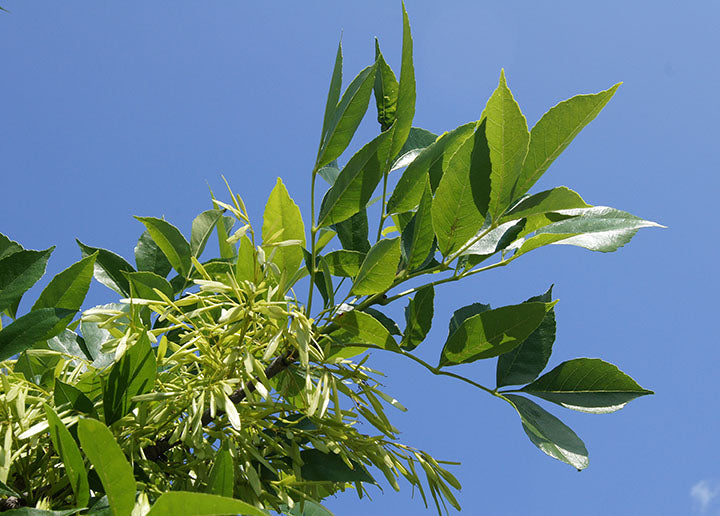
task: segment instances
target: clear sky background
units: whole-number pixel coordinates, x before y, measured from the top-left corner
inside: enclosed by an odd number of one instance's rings
[[[590,452],[590,467],[581,473],[540,453],[526,438],[516,414],[506,403],[393,358],[375,355],[371,363],[387,373],[386,389],[410,409],[393,415],[403,441],[428,451],[438,458],[463,462],[453,470],[464,486],[458,498],[466,514],[639,515],[718,514],[720,510],[720,420],[717,397],[718,345],[718,154],[720,3],[705,2],[502,2],[406,0],[414,35],[418,97],[415,125],[440,133],[478,118],[504,67],[512,91],[532,125],[551,106],[576,94],[596,92],[624,80],[614,99],[550,169],[533,191],[566,184],[592,204],[609,205],[664,224],[668,229],[642,230],[629,246],[609,255],[566,246],[544,248],[507,267],[438,289],[434,330],[417,353],[434,362],[443,344],[451,311],[475,301],[497,306],[520,302],[556,284],[558,335],[550,367],[577,356],[600,357],[616,364],[657,395],[640,399],[613,415],[580,414],[542,403],[583,437]],[[279,175],[305,213],[309,213],[309,175],[316,152],[335,49],[342,30],[346,81],[373,60],[373,36],[378,36],[387,59],[399,73],[401,18],[400,1],[333,2],[328,0],[303,2],[179,1],[73,2],[2,0],[11,13],[0,16],[0,231],[32,249],[58,245],[48,267],[49,278],[81,257],[74,239],[110,249],[130,259],[143,227],[131,215],[164,216],[188,234],[193,216],[210,207],[208,184],[221,197],[223,173],[244,199],[259,228],[264,203]],[[373,501],[358,501],[352,490],[328,502],[337,515],[433,514],[407,486],[398,494],[386,485],[372,490]],[[494,359],[467,366],[464,372],[490,385],[494,380]],[[113,292],[96,284],[84,308],[117,299]],[[372,110],[352,149],[378,131]],[[38,294],[37,287],[21,306],[21,314]]]

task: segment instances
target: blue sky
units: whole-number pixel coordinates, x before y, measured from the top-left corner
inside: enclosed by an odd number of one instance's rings
[[[642,230],[630,245],[610,255],[560,245],[541,250],[512,265],[438,290],[435,327],[418,354],[433,361],[443,344],[451,311],[476,300],[496,306],[519,302],[556,285],[558,334],[551,365],[582,355],[611,361],[657,395],[637,400],[618,413],[603,416],[575,413],[544,405],[583,437],[590,451],[590,467],[581,473],[538,452],[526,438],[515,413],[499,401],[390,357],[375,356],[372,363],[388,374],[385,388],[410,409],[393,418],[404,442],[425,449],[438,458],[463,462],[454,470],[464,487],[458,498],[466,514],[621,514],[716,514],[720,507],[719,415],[714,384],[717,368],[717,230],[714,225],[720,160],[717,153],[719,8],[716,2],[495,2],[406,0],[414,35],[418,95],[415,125],[440,133],[479,117],[502,69],[531,125],[553,104],[577,94],[600,91],[621,80],[625,83],[599,117],[583,131],[533,190],[565,185],[579,192],[590,204],[609,205],[664,224],[668,230]],[[0,16],[0,176],[2,180],[1,231],[31,249],[58,245],[47,270],[51,276],[80,258],[74,239],[130,257],[143,227],[131,215],[163,216],[188,233],[193,216],[210,207],[208,187],[222,191],[221,173],[244,198],[258,228],[265,201],[279,175],[305,213],[309,212],[309,175],[316,152],[335,48],[342,30],[346,80],[373,60],[373,36],[378,36],[387,59],[399,71],[401,20],[399,2],[376,1],[356,2],[65,2],[5,0],[1,4],[13,13]],[[338,515],[432,514],[407,488],[396,494],[386,485],[369,500],[358,501],[351,491],[328,503]],[[467,366],[467,374],[491,384],[494,376],[494,361]],[[96,285],[85,307],[114,300],[114,293]],[[369,115],[352,149],[378,130]]]

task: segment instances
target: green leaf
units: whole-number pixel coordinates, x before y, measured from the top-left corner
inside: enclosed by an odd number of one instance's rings
[[[428,183],[426,183],[425,190],[417,211],[403,229],[401,235],[401,239],[402,245],[401,249],[405,264],[408,271],[413,271],[424,263],[434,248],[434,234],[432,222],[432,193]]]
[[[518,220],[513,220],[500,225],[492,229],[464,250],[460,255],[472,255],[470,261],[471,265],[475,265],[480,261],[496,253],[505,249],[514,241],[523,230],[526,223],[525,219]],[[479,231],[475,238],[480,236],[486,229]]]
[[[232,498],[235,480],[234,471],[234,466],[232,457],[227,449],[221,449],[216,455],[212,469],[209,475],[208,484],[208,493]]]
[[[522,388],[523,392],[542,398],[570,409],[592,413],[609,413],[619,410],[635,398],[654,393],[639,386],[632,378],[621,371],[614,365],[598,359],[580,358],[564,362],[532,383]]]
[[[310,449],[300,452],[300,456],[303,462],[301,469],[302,479],[310,481],[341,482],[348,482],[361,481],[374,483],[374,479],[361,464],[351,460],[352,468],[347,465],[339,455],[332,453],[324,453],[316,449]]]
[[[138,270],[152,272],[164,278],[168,275],[172,268],[166,256],[153,240],[149,232],[146,229],[141,236],[134,250],[135,259]]]
[[[485,137],[485,120],[478,127],[474,134],[464,140],[450,160],[440,180],[432,206],[432,222],[439,248],[443,256],[447,256],[461,247],[483,226],[488,208],[488,201],[490,194],[490,184],[491,170],[488,143]]]
[[[132,468],[110,430],[98,420],[92,419],[79,419],[78,424],[78,436],[83,450],[93,466],[100,479],[114,516],[127,516],[131,514],[135,503],[136,484]]]
[[[94,277],[102,284],[126,297],[130,295],[129,283],[123,272],[135,272],[135,269],[122,257],[108,250],[88,246],[76,239],[76,241],[81,250],[82,256],[87,257],[97,252],[97,256],[94,265]]]
[[[529,149],[522,165],[522,169],[515,188],[515,196],[519,196],[528,191],[584,127],[596,117],[613,96],[621,83],[618,83],[609,89],[596,94],[580,95],[559,103],[544,114],[533,128],[530,135]]]
[[[340,172],[340,169],[337,160],[333,160],[328,164],[322,167],[318,170],[318,174],[331,186],[335,183]]]
[[[256,275],[259,271],[254,248],[251,241],[247,236],[243,236],[240,241],[240,245],[238,251],[238,256],[236,266],[236,280],[241,281],[246,280],[254,283],[256,280]]]
[[[378,115],[377,119],[383,132],[390,128],[396,119],[396,114],[398,98],[398,82],[392,69],[386,62],[380,50],[378,39],[375,37],[375,56],[378,68],[375,76],[374,91]]]
[[[397,349],[397,343],[383,324],[368,313],[352,310],[336,316],[333,322],[338,328],[329,334],[334,344],[328,356],[347,358],[354,356],[366,350],[363,345],[371,345],[386,349]]]
[[[4,234],[0,233],[0,261],[10,255],[23,250],[23,247],[18,243],[12,240]]]
[[[75,311],[79,310],[87,294],[93,274],[94,266],[98,254],[97,252],[80,260],[55,276],[41,293],[31,310],[43,308],[62,308]],[[52,336],[56,335],[63,331],[73,318],[69,316],[58,324],[48,333]]]
[[[129,347],[120,360],[113,365],[103,389],[103,401],[105,422],[109,426],[130,412],[134,406],[132,400],[134,396],[149,392],[154,385],[157,367],[156,360],[146,333],[143,333],[137,341]]]
[[[322,142],[326,140],[327,134],[330,129],[330,125],[334,119],[336,114],[342,86],[342,69],[343,65],[342,44],[340,40],[338,47],[330,85],[328,93],[323,121],[322,133]]]
[[[285,282],[296,272],[303,262],[303,248],[305,244],[305,231],[300,210],[288,193],[280,178],[278,180],[270,195],[265,208],[262,230],[263,244],[267,254],[273,253],[273,262],[277,265],[281,272]],[[286,243],[294,240],[295,244],[278,246],[281,243]]]
[[[9,487],[4,483],[0,480],[0,496],[11,496],[20,497],[20,495]]]
[[[5,512],[5,515],[10,516],[67,516],[75,514],[84,509],[80,508],[59,511],[47,510],[26,507],[22,507],[17,509],[13,509]]]
[[[367,253],[371,246],[368,236],[368,224],[367,211],[364,207],[358,213],[343,221],[332,226],[336,233],[344,249]]]
[[[199,214],[193,221],[191,231],[190,249],[192,256],[199,258],[205,247],[209,238],[218,222],[223,215],[223,210],[215,209],[207,210]]]
[[[180,491],[172,491],[161,494],[146,516],[176,516],[181,514],[185,516],[207,516],[231,514],[241,514],[245,516],[270,516],[265,512],[241,500],[209,494]]]
[[[229,259],[234,257],[237,253],[236,247],[228,243],[229,233],[234,225],[235,219],[224,215],[216,226],[218,238],[219,249],[221,258],[225,258]]]
[[[80,326],[80,332],[89,353],[92,357],[93,361],[92,366],[97,369],[102,369],[114,362],[114,353],[104,353],[102,350],[103,345],[113,337],[108,330],[104,328],[100,328],[99,323],[86,321],[81,321]],[[129,312],[130,307],[126,304],[120,304],[110,303],[112,304],[101,305],[95,308],[123,311]],[[118,324],[116,327],[121,331],[126,330],[123,325]]]
[[[354,278],[358,273],[367,254],[357,251],[347,250],[346,249],[331,252],[324,256],[331,274],[335,276]]]
[[[501,73],[498,87],[491,96],[487,103],[484,113],[487,120],[486,134],[492,166],[489,211],[493,221],[498,220],[505,210],[518,195],[513,192],[517,180],[520,175],[525,157],[527,155],[530,136],[525,118],[507,86],[503,69]]]
[[[538,247],[537,243],[544,245],[548,243],[574,245],[594,251],[611,252],[616,250],[628,243],[640,228],[649,227],[664,227],[654,222],[644,220],[628,213],[612,208],[600,206],[596,207],[561,210],[554,212],[569,217],[564,220],[550,224],[537,230],[537,234],[524,242],[518,251],[518,256]]]
[[[551,308],[545,315],[539,326],[521,343],[514,349],[509,352],[499,356],[498,361],[496,375],[498,387],[523,384],[534,380],[544,369],[551,355],[556,333],[556,324],[554,308]],[[532,297],[525,303],[538,302],[548,303],[552,301],[552,286],[544,294]]]
[[[434,289],[432,285],[428,285],[419,289],[414,297],[409,302],[405,310],[406,328],[400,346],[404,349],[410,351],[416,348],[419,344],[423,342],[431,327],[434,313]]]
[[[191,252],[190,245],[182,234],[176,227],[164,220],[153,217],[141,217],[135,216],[136,219],[144,224],[149,232],[152,238],[165,255],[172,266],[182,277],[187,278],[191,267]]]
[[[351,293],[355,295],[369,295],[381,292],[388,289],[392,284],[396,276],[398,264],[400,260],[400,238],[382,239],[370,249],[356,277],[352,288]]]
[[[424,191],[425,178],[429,175],[431,187],[434,192],[437,187],[450,159],[455,152],[473,133],[478,122],[471,122],[443,134],[433,143],[424,149],[408,166],[399,180],[387,204],[387,213],[400,213],[414,210],[420,201]]]
[[[483,312],[465,319],[457,329],[448,339],[442,351],[440,366],[453,365],[467,363],[500,355],[513,349],[527,338],[541,323],[547,311],[552,308],[553,304],[533,302],[507,306]]]
[[[339,157],[347,147],[367,110],[373,87],[377,64],[365,68],[355,77],[342,96],[327,127],[315,166],[319,168],[329,163]]]
[[[402,334],[399,328],[395,322],[386,315],[378,310],[371,307],[366,307],[360,311],[362,311],[370,315],[382,324],[388,331],[392,335],[400,335]]]
[[[334,516],[334,514],[320,504],[305,500],[302,502],[297,502],[293,509],[290,509],[285,506],[281,506],[281,509],[284,514],[291,516]]]
[[[392,165],[390,171],[392,171],[409,166],[415,158],[419,156],[425,148],[429,146],[437,140],[438,136],[430,131],[416,127],[411,127],[408,137]]]
[[[574,467],[579,471],[588,466],[588,452],[583,442],[573,431],[557,418],[533,402],[523,397],[510,394],[502,395],[516,410],[521,418],[523,429],[533,444],[548,455]]]
[[[68,408],[75,411],[86,414],[96,419],[97,414],[92,401],[78,389],[72,385],[63,382],[58,379],[55,379],[53,398],[55,406],[64,409]],[[67,404],[67,408],[63,406]]]
[[[140,271],[138,272],[127,273],[130,285],[131,293],[131,297],[135,298],[153,300],[162,300],[162,297],[153,290],[157,289],[170,299],[174,298],[174,290],[170,283],[164,278],[158,275],[148,271]]]
[[[361,148],[349,161],[323,199],[317,224],[318,228],[341,222],[362,210],[367,204],[380,180],[383,176],[383,170],[385,159],[388,149],[387,141],[391,131],[386,131]]]
[[[525,198],[514,206],[501,218],[501,223],[509,221],[541,215],[560,210],[576,208],[587,208],[591,207],[575,192],[567,187],[561,186],[535,194]]]
[[[51,349],[82,360],[92,361],[93,359],[82,337],[70,330],[64,329],[62,332],[52,338],[47,340],[48,347]]]
[[[86,507],[89,500],[89,485],[84,463],[80,450],[74,439],[64,424],[52,408],[48,405],[44,403],[44,408],[49,426],[49,431],[53,446],[62,460],[65,467],[65,472],[75,496],[76,507]]]
[[[55,247],[52,247],[43,251],[21,250],[8,255],[0,261],[0,313],[18,302],[26,291],[30,288],[42,277],[45,272],[48,260]],[[16,310],[12,310],[12,314],[13,318]]]
[[[401,69],[397,99],[396,124],[392,139],[392,143],[390,157],[394,157],[399,153],[406,141],[410,132],[415,112],[416,92],[416,85],[413,58],[413,43],[408,15],[403,2],[402,8],[403,12],[403,32],[402,55]]]
[[[59,308],[41,308],[24,315],[0,330],[0,362],[33,347],[36,342],[49,338],[48,335],[59,322],[76,313],[76,311]]]
[[[492,309],[490,304],[473,303],[456,310],[455,310],[449,322],[448,341],[452,335],[453,335],[466,319]]]

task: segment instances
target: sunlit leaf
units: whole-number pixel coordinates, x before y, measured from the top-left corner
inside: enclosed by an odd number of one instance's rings
[[[232,498],[235,480],[233,459],[228,450],[222,448],[215,456],[214,463],[208,479],[208,493],[228,497]]]
[[[148,512],[146,516],[176,516],[181,514],[185,516],[209,516],[231,514],[241,514],[245,516],[270,516],[266,512],[240,500],[210,494],[180,491],[170,491],[162,494]]]
[[[402,245],[401,250],[408,271],[412,271],[424,263],[433,249],[435,235],[434,234],[432,222],[432,195],[428,182],[425,187],[425,191],[416,212],[407,224],[402,231],[401,237]]]
[[[493,357],[510,351],[527,338],[541,323],[547,311],[553,306],[549,303],[534,302],[507,306],[482,312],[466,319],[448,339],[443,349],[440,361],[440,366],[460,364]]]
[[[483,226],[488,207],[491,171],[488,143],[485,136],[485,122],[483,121],[472,135],[464,140],[450,160],[439,183],[432,206],[432,222],[440,251],[446,257],[460,248]]]
[[[20,317],[0,330],[0,362],[33,347],[37,341],[49,338],[53,335],[48,336],[59,323],[66,318],[75,314],[76,310],[71,310],[59,308],[42,308],[30,312]]]
[[[517,184],[515,188],[515,196],[519,196],[528,191],[584,127],[596,117],[613,96],[621,82],[608,89],[597,94],[579,95],[558,104],[545,113],[532,129],[530,136],[529,149],[523,163],[521,173],[517,180]]]
[[[413,298],[409,302],[405,310],[406,329],[403,333],[403,337],[400,346],[404,349],[409,351],[415,349],[419,344],[423,342],[431,327],[434,313],[434,290],[432,284],[419,289]]]
[[[146,229],[141,236],[134,250],[136,264],[139,271],[147,271],[152,272],[164,278],[168,275],[172,268],[166,256],[153,240],[148,231]]]
[[[398,94],[398,82],[393,71],[386,62],[380,50],[378,39],[376,37],[375,42],[375,56],[378,68],[376,73],[373,91],[376,102],[378,115],[377,119],[381,127],[381,131],[387,131],[396,119],[396,115]]]
[[[504,71],[501,71],[499,85],[488,101],[484,113],[487,121],[486,126],[487,143],[490,151],[490,161],[492,165],[489,211],[493,221],[497,220],[511,203],[514,197],[514,188],[521,171],[524,159],[527,153],[530,136],[526,120],[506,83]]]
[[[400,238],[383,239],[373,246],[367,254],[355,279],[351,292],[356,295],[369,295],[381,292],[389,288],[392,284],[396,275],[399,261],[400,261]]]
[[[78,435],[82,449],[92,464],[101,481],[114,516],[130,516],[135,503],[136,485],[132,468],[110,430],[98,420],[92,419],[79,419],[78,424]]]
[[[523,392],[537,396],[570,409],[592,413],[607,413],[617,411],[635,398],[654,393],[639,386],[632,378],[621,371],[616,366],[598,359],[580,358],[564,362],[530,384],[522,388]]]
[[[211,234],[214,230],[216,225],[223,215],[223,211],[218,209],[207,210],[199,214],[193,221],[191,231],[190,248],[192,256],[199,258],[203,251]]]

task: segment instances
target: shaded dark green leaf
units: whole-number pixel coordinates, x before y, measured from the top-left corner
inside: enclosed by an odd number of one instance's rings
[[[53,394],[53,399],[56,407],[63,408],[63,410],[68,408],[88,415],[97,419],[97,413],[91,400],[81,391],[72,385],[68,384],[56,379]]]
[[[304,464],[301,468],[301,474],[304,480],[315,481],[338,482],[352,482],[357,481],[374,482],[373,478],[362,465],[350,459],[351,469],[339,455],[332,453],[324,453],[315,449],[300,451],[300,456]]]
[[[598,359],[580,358],[564,362],[532,383],[522,388],[523,392],[542,398],[570,409],[592,413],[609,413],[619,410],[635,398],[654,393],[639,386],[632,378],[621,371],[614,365]]]
[[[428,285],[420,288],[412,299],[410,299],[405,311],[406,328],[404,332],[400,346],[404,349],[409,351],[415,349],[419,344],[423,342],[431,327],[434,313],[434,289],[432,285]]]
[[[173,268],[167,258],[160,248],[153,240],[149,232],[146,229],[141,236],[134,250],[136,264],[139,271],[147,271],[152,272],[164,278],[165,278]]]
[[[432,194],[428,183],[426,183],[425,191],[418,207],[417,211],[412,217],[402,231],[401,236],[402,248],[401,246],[402,255],[408,271],[413,271],[424,263],[430,254],[434,249],[434,234],[432,222]]]
[[[45,272],[48,260],[55,247],[52,247],[43,251],[25,250],[16,251],[8,255],[0,261],[0,312],[12,307],[18,303],[24,293],[30,288],[42,277]],[[16,316],[16,310],[12,310],[11,316]]]
[[[199,258],[203,251],[211,234],[214,230],[216,225],[223,215],[223,210],[215,209],[207,210],[199,214],[193,221],[191,229],[190,250],[192,256]]]
[[[89,488],[88,479],[83,459],[79,448],[71,434],[55,412],[49,405],[45,404],[44,408],[49,426],[49,431],[53,446],[62,460],[65,467],[65,472],[75,496],[76,505],[79,507],[85,507],[89,500]]]
[[[521,418],[523,429],[533,444],[548,455],[581,470],[588,466],[588,452],[583,442],[573,431],[557,418],[533,402],[521,396],[507,394],[503,396],[517,411]]]
[[[70,330],[66,329],[54,337],[47,340],[48,347],[53,350],[84,360],[93,361],[94,359],[81,336]]]
[[[499,356],[496,374],[497,386],[518,385],[530,382],[536,378],[546,366],[551,354],[556,332],[556,325],[554,308],[551,308],[546,314],[539,326],[521,343],[515,349]],[[544,294],[530,298],[525,302],[541,302],[548,303],[552,301],[552,286]]]
[[[408,137],[393,163],[390,170],[392,171],[409,166],[415,158],[419,156],[424,149],[435,142],[439,136],[427,130],[416,127],[411,127]]]
[[[371,246],[368,236],[368,224],[367,211],[364,207],[358,213],[343,221],[332,226],[336,232],[343,248],[347,250],[357,251],[363,253],[367,253]]]
[[[322,136],[322,142],[326,140],[327,134],[330,129],[330,126],[335,118],[342,86],[342,70],[343,66],[342,41],[340,41],[338,47],[329,89],[327,97],[325,111],[323,119]]]
[[[579,208],[588,208],[591,206],[586,204],[579,194],[566,187],[561,186],[532,195],[525,198],[516,204],[502,217],[501,222],[505,222],[535,216],[566,209]]]
[[[153,217],[142,217],[134,216],[137,220],[143,223],[149,232],[152,238],[165,255],[172,266],[181,276],[187,277],[191,267],[191,252],[190,245],[183,235],[176,227],[164,220]]]
[[[128,297],[130,293],[129,283],[123,272],[135,272],[135,269],[122,257],[112,252],[105,249],[91,247],[84,244],[76,239],[76,241],[84,258],[98,252],[94,267],[94,277],[102,284],[124,296]]]
[[[149,392],[152,388],[155,380],[157,367],[156,360],[147,336],[144,332],[137,341],[127,349],[122,358],[113,365],[103,390],[103,398],[104,416],[106,424],[110,425],[131,411],[134,406],[131,397]]]
[[[0,361],[7,360],[13,356],[33,347],[37,341],[44,340],[57,324],[68,316],[72,316],[77,311],[58,308],[41,308],[24,315],[0,330]]]
[[[140,272],[127,273],[131,290],[131,297],[135,298],[153,300],[162,300],[162,297],[153,289],[157,289],[170,299],[173,299],[174,294],[174,290],[170,283],[164,278],[158,275],[148,271],[138,271]]]
[[[0,233],[0,260],[1,260],[14,253],[23,250],[23,247],[18,243],[12,240],[4,234]]]

